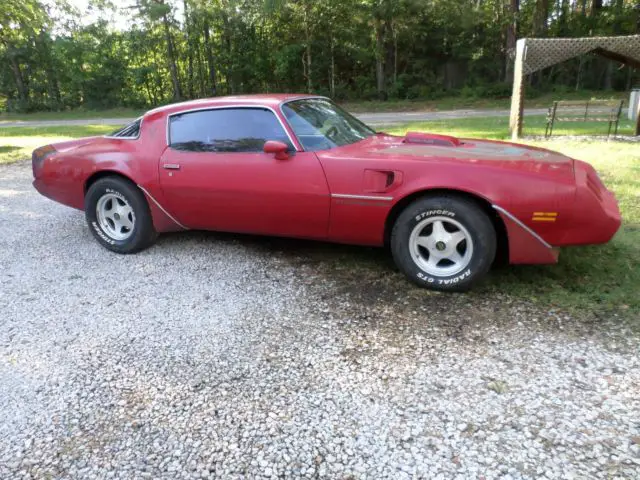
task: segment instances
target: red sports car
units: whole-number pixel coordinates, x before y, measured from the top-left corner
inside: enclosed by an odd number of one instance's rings
[[[152,245],[158,233],[179,230],[198,229],[294,237],[373,246],[388,245],[399,269],[418,285],[443,290],[465,290],[487,273],[499,252],[513,264],[557,263],[559,246],[607,243],[619,228],[621,220],[615,196],[607,190],[589,164],[543,149],[496,141],[465,139],[425,133],[408,133],[403,137],[376,132],[323,97],[303,95],[258,95],[204,99],[156,108],[113,134],[48,145],[35,150],[32,155],[34,186],[42,195],[85,212],[89,228],[99,243],[117,253],[132,253]]]

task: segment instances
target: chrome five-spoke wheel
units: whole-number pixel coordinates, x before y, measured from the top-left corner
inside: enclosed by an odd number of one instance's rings
[[[490,217],[480,203],[461,194],[452,193],[441,195],[434,195],[416,199],[403,210],[395,221],[390,240],[391,251],[396,264],[412,282],[424,287],[447,291],[465,291],[488,272],[495,257],[497,245],[496,231]]]
[[[424,219],[414,227],[409,239],[409,248],[413,259],[423,271],[433,276],[442,277],[454,275],[464,270],[469,264],[473,254],[473,242],[471,236],[465,227],[460,222],[447,217],[437,216]]]
[[[112,251],[125,254],[139,251],[151,245],[157,236],[153,223],[150,209],[142,191],[130,180],[114,175],[110,175],[97,179],[88,186],[85,198],[85,212],[87,223],[96,240],[106,248]]]
[[[99,198],[96,207],[96,215],[98,222],[104,233],[113,239],[118,241],[122,241],[128,239],[132,235],[135,223],[135,214],[133,209],[126,199],[113,193],[106,193]]]

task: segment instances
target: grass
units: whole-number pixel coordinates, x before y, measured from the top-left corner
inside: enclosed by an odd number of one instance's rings
[[[578,312],[587,310],[603,316],[613,312],[638,319],[640,315],[640,144],[599,140],[571,140],[553,137],[550,141],[531,140],[523,142],[558,151],[572,157],[591,163],[598,171],[608,188],[615,192],[619,202],[624,224],[612,241],[606,245],[566,248],[562,250],[559,264],[546,266],[520,266],[496,269],[485,283],[477,289],[478,293],[493,291],[506,292],[518,297],[530,299],[547,306],[559,307]],[[385,130],[391,133],[403,134],[408,130],[417,130],[461,136],[493,138],[508,138],[507,120],[498,118],[483,118],[419,123],[393,127]],[[602,129],[603,123],[595,126],[571,124],[555,131],[567,135],[587,134]],[[525,134],[540,134],[545,132],[541,119],[527,118]],[[622,131],[631,133],[631,122],[624,122]]]
[[[340,105],[352,113],[375,112],[420,111],[438,111],[460,109],[509,109],[511,102],[510,95],[503,98],[481,98],[463,97],[458,95],[434,100],[409,100],[367,101],[345,102]],[[525,108],[547,108],[556,100],[586,100],[590,99],[625,100],[625,105],[629,97],[629,92],[578,91],[565,93],[547,93],[532,99],[525,99]]]
[[[91,119],[100,118],[136,118],[142,114],[145,110],[137,110],[126,108],[112,108],[114,109],[94,110],[78,109],[60,112],[39,112],[23,114],[5,113],[0,113],[0,128],[3,121],[30,121],[61,120]]]
[[[588,311],[604,315],[614,312],[640,319],[640,144],[617,142],[604,139],[582,140],[557,137],[550,140],[529,140],[525,142],[559,151],[573,157],[590,162],[599,172],[607,186],[615,192],[619,201],[624,221],[622,228],[610,243],[599,246],[564,248],[558,265],[542,266],[519,266],[496,269],[471,295],[480,295],[493,292],[509,293],[515,297],[528,299],[549,307],[557,307],[577,312]],[[102,125],[63,127],[22,127],[0,130],[0,163],[28,158],[34,147],[71,138],[108,133],[114,128]],[[508,119],[492,117],[410,123],[382,130],[402,135],[408,130],[427,131],[467,137],[479,137],[501,139],[508,138]],[[599,132],[606,134],[606,125],[601,123],[593,124],[571,123],[561,124],[554,131],[559,135],[578,135]],[[544,117],[526,117],[525,132],[528,136],[544,134]],[[380,269],[379,264],[365,260],[352,268]],[[632,125],[626,120],[621,123],[621,133],[631,133]]]
[[[379,130],[386,131],[390,133],[403,134],[408,130],[429,131],[460,136],[497,139],[509,139],[509,120],[507,116],[502,117],[489,117],[439,120],[435,121],[413,122],[400,125],[395,125],[387,127],[379,127]],[[580,135],[607,135],[608,126],[607,122],[555,122],[553,136]],[[524,127],[524,136],[543,136],[545,132],[546,116],[526,116]],[[618,133],[624,135],[631,135],[634,131],[634,125],[625,116],[620,119]]]
[[[103,125],[83,125],[81,126],[43,127],[16,127],[0,129],[0,164],[13,162],[29,158],[31,157],[31,152],[36,148],[50,143],[63,141],[82,137],[105,134],[115,130],[115,127]]]

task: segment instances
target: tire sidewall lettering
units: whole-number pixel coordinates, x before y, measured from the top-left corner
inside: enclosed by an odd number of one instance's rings
[[[116,243],[113,239],[109,238],[103,231],[101,227],[97,224],[98,223],[94,221],[90,223],[94,229],[101,239],[106,242],[112,245],[115,245]]]
[[[110,188],[105,188],[105,192],[108,193],[112,194],[116,196],[122,200],[128,203],[126,198],[123,194],[116,190],[114,190]]]
[[[452,218],[456,217],[456,213],[445,209],[435,209],[420,213],[413,218],[417,222],[419,222],[425,218],[433,216],[446,216]]]
[[[470,267],[462,273],[451,278],[442,278],[432,277],[427,275],[421,271],[416,274],[418,279],[431,285],[452,285],[460,283],[472,275],[472,271]]]

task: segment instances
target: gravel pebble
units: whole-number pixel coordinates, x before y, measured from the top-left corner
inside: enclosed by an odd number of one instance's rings
[[[391,268],[384,252],[295,241],[192,232],[162,236],[155,247],[130,257],[112,254],[97,245],[85,225],[83,215],[39,196],[31,187],[28,163],[0,167],[0,478],[419,478],[550,479],[640,478],[640,344],[637,332],[614,317],[606,320],[581,319],[496,294],[443,295],[413,288]],[[373,265],[368,276],[342,260],[345,254]]]

